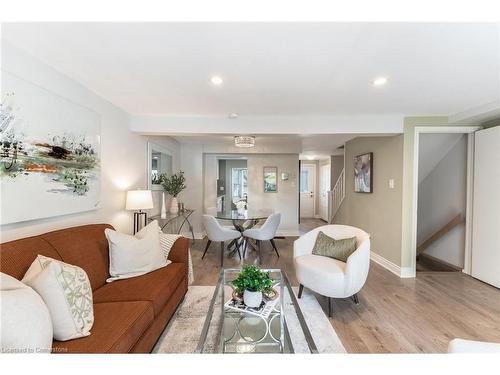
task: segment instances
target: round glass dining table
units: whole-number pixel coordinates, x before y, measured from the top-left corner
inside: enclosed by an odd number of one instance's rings
[[[274,211],[271,209],[247,209],[242,211],[234,210],[228,210],[217,212],[215,218],[222,220],[231,220],[235,229],[242,233],[242,232],[253,227],[261,220],[267,219]],[[238,239],[234,240],[228,245],[229,249],[233,248],[232,254],[237,251],[241,260],[242,256],[239,250],[243,245],[244,241],[243,237]],[[257,249],[253,241],[246,241],[252,248]]]
[[[239,211],[235,209],[234,210],[228,209],[228,210],[217,212],[215,217],[222,220],[243,221],[252,220],[250,221],[267,219],[274,211],[270,209],[247,209]]]

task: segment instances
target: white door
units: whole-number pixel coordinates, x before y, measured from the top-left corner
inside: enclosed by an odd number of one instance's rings
[[[330,164],[320,166],[319,187],[320,200],[319,201],[319,214],[321,219],[328,221],[328,193],[330,189],[330,179],[331,171]]]
[[[473,277],[500,288],[500,126],[475,132],[475,138],[473,211],[472,234],[472,248],[471,273]]]
[[[315,213],[314,211],[315,201],[314,195],[315,193],[316,167],[314,164],[302,164],[300,172],[300,217],[307,218],[313,218]]]

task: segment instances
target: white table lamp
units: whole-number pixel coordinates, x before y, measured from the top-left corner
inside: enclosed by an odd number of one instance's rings
[[[152,209],[153,207],[153,203],[152,194],[150,190],[132,190],[127,192],[126,203],[126,210],[134,210],[134,228],[133,232],[134,234],[141,229],[141,222],[142,216],[144,219],[144,226],[147,225],[147,213],[141,210]]]

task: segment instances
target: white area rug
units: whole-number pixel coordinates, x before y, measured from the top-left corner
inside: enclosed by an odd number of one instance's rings
[[[190,286],[183,302],[162,334],[152,353],[193,353],[197,345],[215,287],[211,286]],[[314,296],[305,289],[302,298],[298,301],[319,353],[346,353],[345,349],[325,314]],[[287,323],[294,348],[296,353],[307,353],[307,345],[304,340],[300,339],[302,335],[293,332],[300,332],[299,320],[287,318]],[[213,346],[216,339],[210,332],[207,339],[208,345]],[[291,309],[290,301],[286,301],[285,309]],[[294,317],[294,314],[288,314],[284,316]]]

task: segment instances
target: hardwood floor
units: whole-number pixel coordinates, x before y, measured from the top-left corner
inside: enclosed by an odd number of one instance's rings
[[[456,337],[479,340],[500,342],[500,290],[472,278],[460,272],[419,272],[416,279],[401,279],[372,261],[368,279],[365,286],[359,294],[360,305],[356,305],[349,299],[336,299],[332,304],[333,317],[329,320],[349,353],[445,353],[449,341]],[[220,271],[220,247],[213,243],[204,260],[200,260],[207,240],[198,241],[191,247],[195,277],[194,285],[215,285]],[[298,285],[295,275],[292,256],[295,237],[275,240],[280,254],[279,260],[269,243],[265,243],[262,251],[263,267],[284,269],[292,285]],[[301,232],[326,224],[320,220],[303,220]],[[237,267],[241,266],[238,255],[229,259],[225,256],[224,267]],[[248,250],[245,264],[256,262],[255,253]],[[316,296],[325,313],[327,309],[326,297]]]

